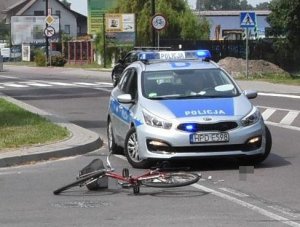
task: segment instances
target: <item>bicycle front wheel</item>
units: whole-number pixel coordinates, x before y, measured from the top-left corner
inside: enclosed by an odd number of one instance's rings
[[[104,175],[105,174],[105,170],[101,170],[99,171],[94,172],[96,173],[88,174],[87,176],[80,178],[77,180],[60,188],[59,188],[54,191],[53,192],[54,195],[57,195],[66,190],[76,186],[79,186],[94,179],[96,179]]]
[[[149,179],[145,179],[140,181],[142,185],[144,185],[150,187],[168,188],[173,187],[178,187],[190,185],[197,182],[200,178],[198,174],[192,173],[183,173],[177,172],[179,173],[165,173]]]

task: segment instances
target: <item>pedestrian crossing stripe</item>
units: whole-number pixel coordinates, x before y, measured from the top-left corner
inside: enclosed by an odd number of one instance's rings
[[[242,12],[240,16],[241,23],[241,27],[255,27],[256,23],[256,19],[255,21],[256,16],[254,12]]]

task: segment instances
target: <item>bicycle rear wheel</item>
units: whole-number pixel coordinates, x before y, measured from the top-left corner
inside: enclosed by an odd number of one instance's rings
[[[142,180],[140,181],[142,185],[144,185],[150,187],[168,188],[173,187],[178,187],[190,185],[197,182],[200,178],[201,177],[197,174],[193,173],[187,173],[180,172],[176,173],[166,173],[162,175],[158,176],[154,178]]]
[[[98,170],[93,173],[89,174],[88,175],[81,178],[71,183],[59,188],[54,191],[53,192],[54,195],[57,195],[66,190],[76,186],[80,186],[82,184],[105,175],[105,170]]]

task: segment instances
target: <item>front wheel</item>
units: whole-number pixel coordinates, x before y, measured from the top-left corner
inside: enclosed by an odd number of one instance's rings
[[[128,161],[134,168],[149,168],[151,163],[150,162],[150,161],[145,159],[141,159],[140,156],[139,150],[137,133],[135,128],[131,128],[128,132],[125,141],[125,147],[124,151]]]
[[[141,179],[141,184],[150,187],[167,188],[174,187],[178,187],[190,185],[199,181],[200,177],[198,174],[192,173],[183,173],[177,172],[179,173],[167,173],[157,176],[159,177],[142,180]]]
[[[80,178],[77,180],[60,188],[59,188],[54,191],[53,192],[54,195],[57,195],[66,190],[76,186],[80,186],[84,184],[88,183],[94,180],[96,180],[100,177],[105,175],[105,170],[98,170],[91,174],[88,174],[87,176]]]

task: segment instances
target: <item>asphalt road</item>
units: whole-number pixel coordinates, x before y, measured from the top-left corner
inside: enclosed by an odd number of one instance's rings
[[[273,146],[271,155],[264,163],[255,168],[253,174],[240,175],[238,163],[231,160],[210,160],[184,163],[180,165],[191,165],[194,171],[202,174],[203,178],[198,184],[188,187],[164,190],[149,188],[142,188],[140,196],[134,196],[130,190],[112,188],[104,191],[90,192],[83,188],[70,190],[57,197],[52,194],[53,190],[75,179],[79,169],[95,158],[105,159],[107,152],[105,135],[106,131],[106,113],[108,97],[110,89],[110,73],[78,70],[33,68],[14,68],[10,67],[8,72],[0,72],[0,92],[65,118],[76,124],[99,133],[104,139],[104,145],[101,149],[85,155],[50,161],[24,166],[0,169],[0,193],[1,197],[0,214],[0,226],[142,226],[300,226],[300,195],[299,191],[300,167],[299,143],[300,125],[300,118],[299,114],[290,124],[285,124],[295,111],[300,111],[299,99],[283,97],[261,96],[252,101],[264,112],[272,115],[265,114],[273,137]],[[122,155],[112,158],[113,167],[118,171],[127,166],[134,175],[144,171],[132,169]]]

